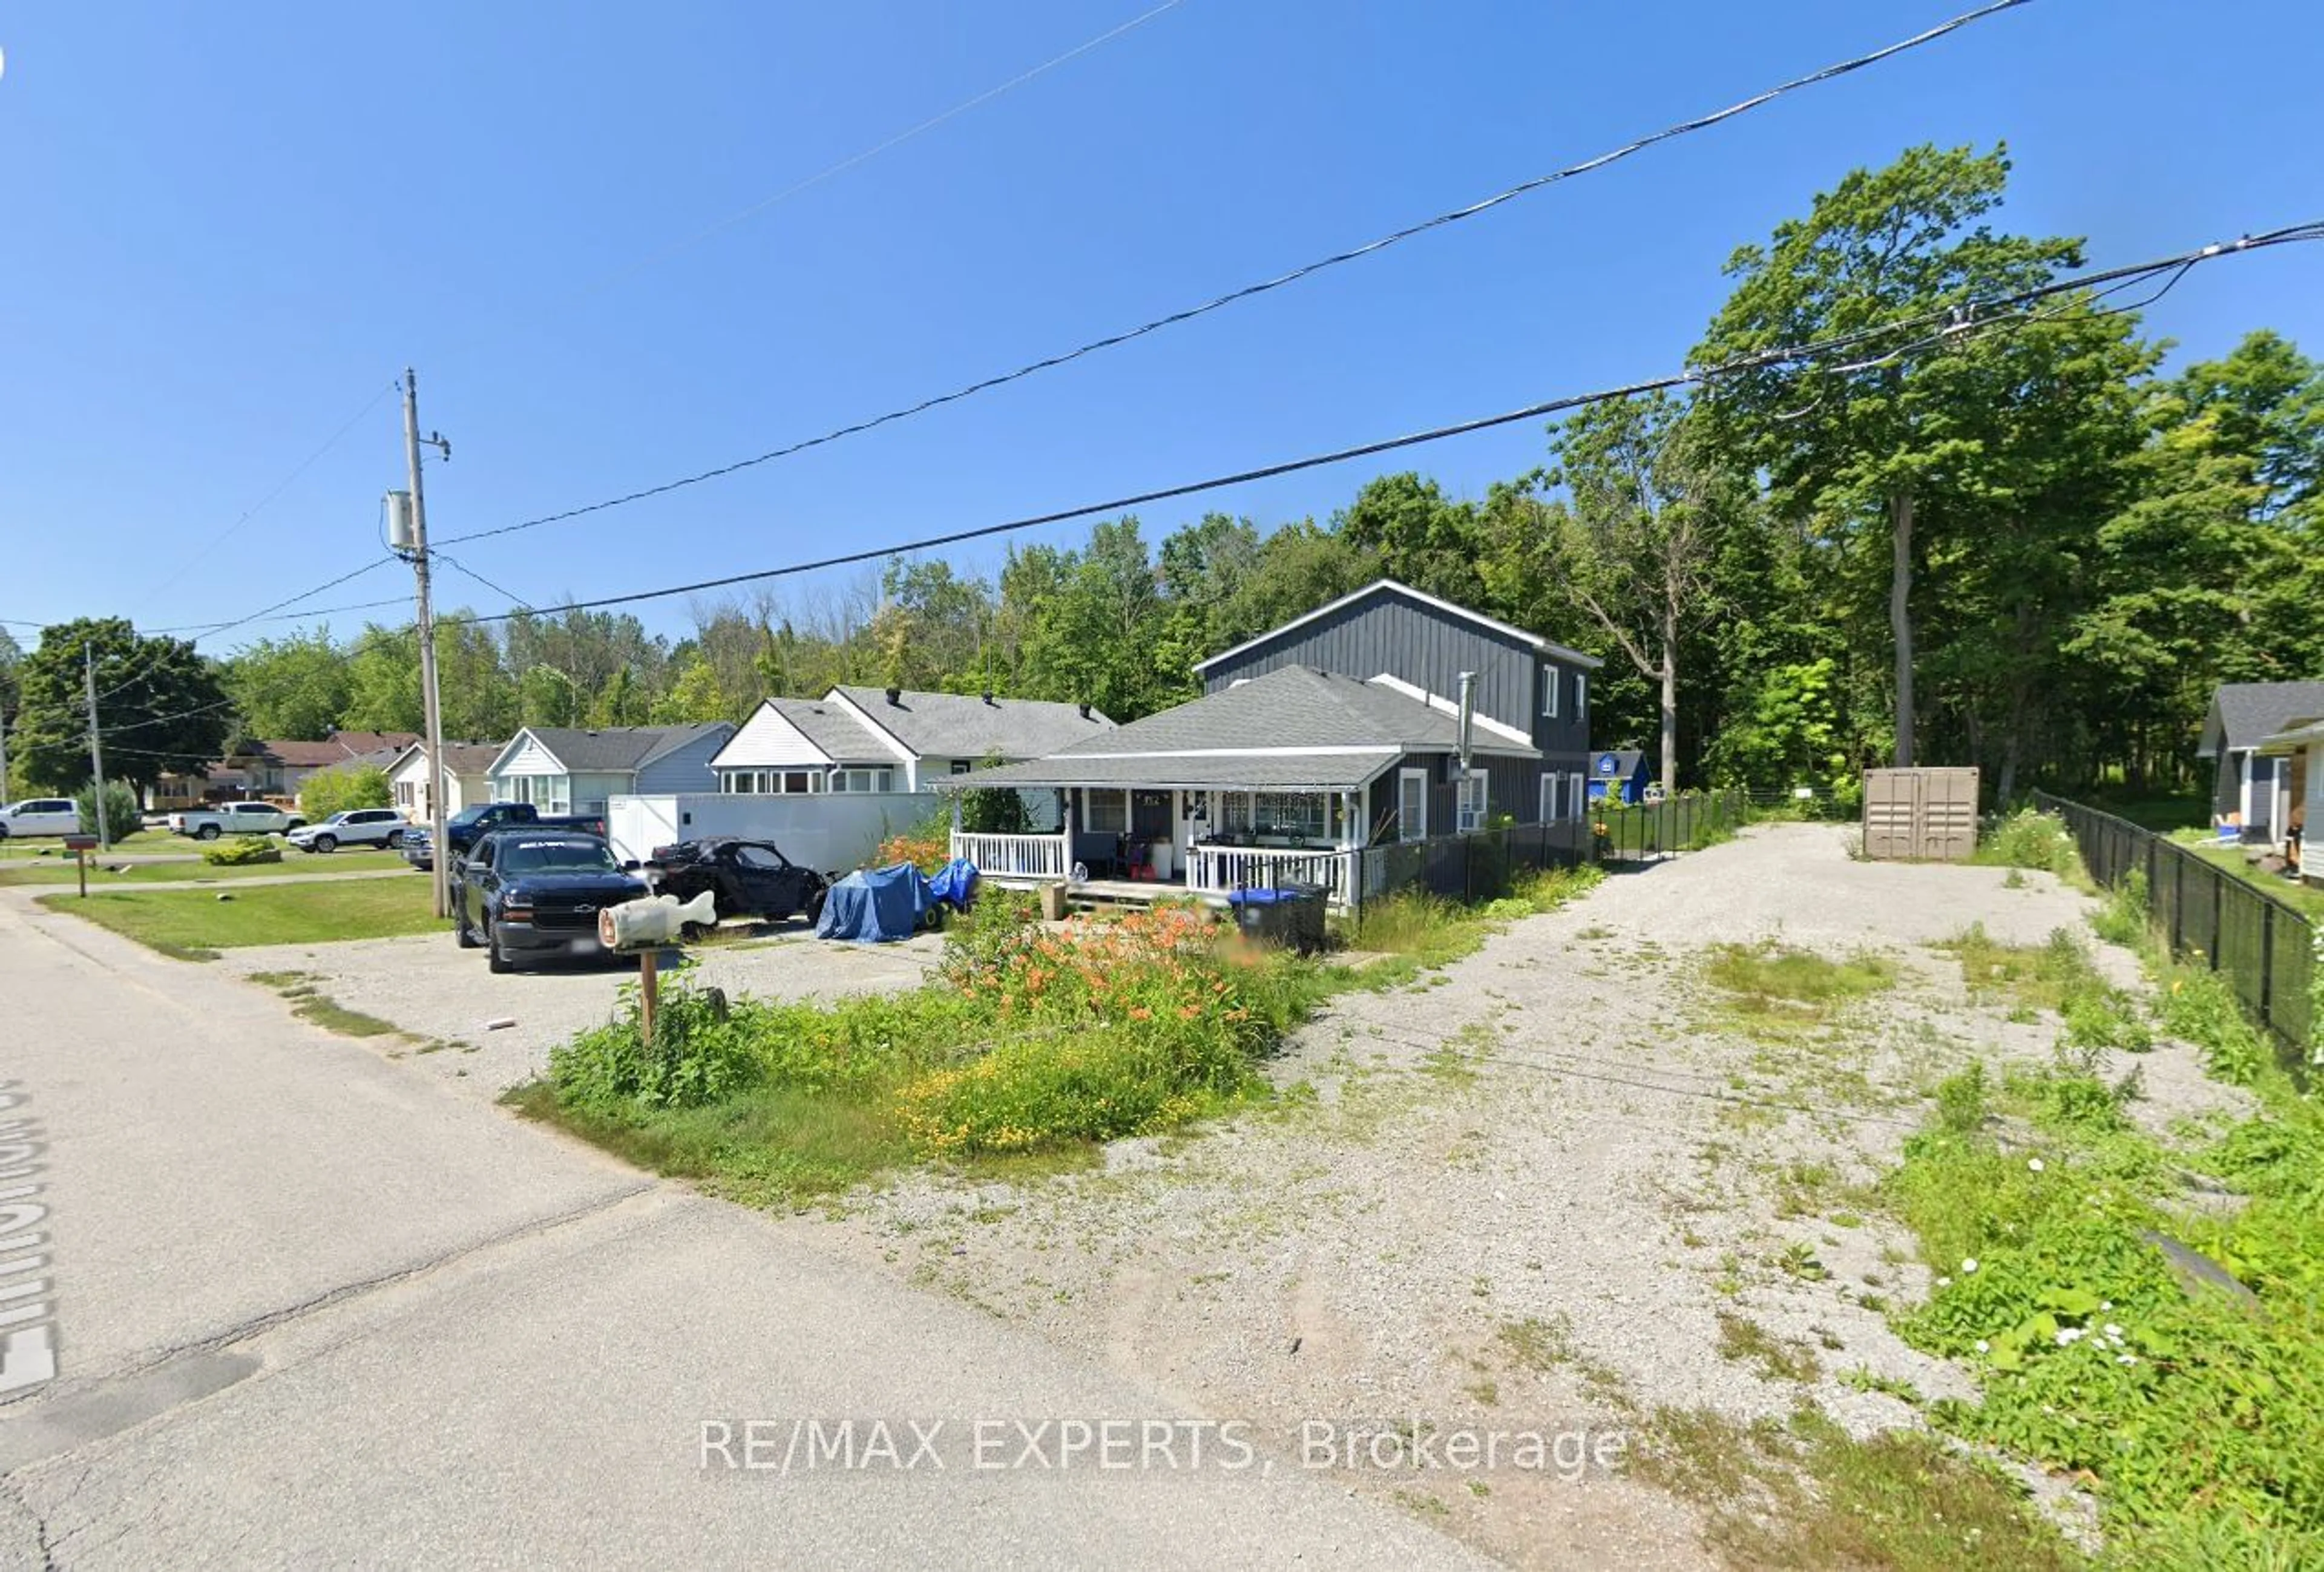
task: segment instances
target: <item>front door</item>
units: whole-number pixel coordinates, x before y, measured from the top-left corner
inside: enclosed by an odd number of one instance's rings
[[[2249,811],[2246,817],[2243,838],[2247,841],[2268,841],[2273,839],[2273,825],[2276,787],[2274,779],[2276,762],[2273,756],[2250,755],[2248,764],[2251,779],[2248,793]]]

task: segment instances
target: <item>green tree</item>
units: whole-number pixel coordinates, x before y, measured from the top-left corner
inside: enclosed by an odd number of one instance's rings
[[[672,725],[733,719],[736,707],[721,687],[716,668],[706,658],[696,657],[681,669],[668,693],[652,707],[653,724]]]
[[[78,619],[45,628],[39,646],[16,668],[21,706],[10,741],[11,764],[35,788],[73,791],[91,778],[88,749],[84,649],[95,653],[99,721],[108,776],[148,786],[166,773],[193,773],[218,757],[232,726],[232,703],[215,669],[188,641],[161,636],[139,636],[126,618]]]
[[[325,628],[259,642],[240,649],[225,663],[224,679],[247,737],[273,740],[321,740],[339,726],[352,693],[347,659]]]
[[[583,717],[581,697],[573,680],[558,669],[539,663],[525,672],[520,685],[521,725],[527,726],[567,727],[577,725]]]
[[[2081,259],[2079,242],[1999,236],[1981,222],[2001,201],[2010,164],[2000,148],[1987,154],[1920,146],[1879,171],[1855,171],[1814,200],[1809,217],[1779,225],[1768,245],[1741,247],[1727,265],[1738,282],[1694,355],[1697,365],[1718,365],[1823,338],[1859,334],[1846,352],[1720,378],[1703,403],[1723,441],[1766,476],[1775,509],[1853,543],[1868,580],[1885,584],[1893,657],[1895,762],[1908,766],[1915,757],[1914,592],[1918,516],[1930,500],[1976,470],[1977,449],[1957,429],[1966,377],[1955,363],[1986,361],[1989,335],[1970,335],[1943,354],[1914,349],[1941,331],[1952,310],[2044,282]],[[1987,377],[1978,395],[2008,400],[2023,395]]]
[[[1476,508],[1446,498],[1435,482],[1408,472],[1380,476],[1364,485],[1351,506],[1335,520],[1338,532],[1350,545],[1377,559],[1383,573],[1413,587],[1466,606],[1479,607],[1485,591],[1479,569],[1480,535]]]
[[[311,823],[318,823],[334,812],[361,809],[387,807],[392,803],[392,786],[384,769],[375,764],[353,764],[315,771],[302,781],[298,799],[301,814]]]

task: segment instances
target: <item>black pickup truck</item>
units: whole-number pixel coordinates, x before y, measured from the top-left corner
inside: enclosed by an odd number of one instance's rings
[[[463,864],[456,891],[456,939],[462,948],[485,947],[492,972],[508,972],[522,960],[603,955],[596,919],[599,910],[648,895],[646,883],[623,872],[602,838],[563,828],[541,828],[530,824],[501,828],[479,839]]]
[[[462,861],[481,837],[497,828],[518,827],[566,830],[603,837],[606,829],[603,816],[543,816],[534,804],[518,801],[503,801],[468,806],[447,820],[446,834],[453,864]]]

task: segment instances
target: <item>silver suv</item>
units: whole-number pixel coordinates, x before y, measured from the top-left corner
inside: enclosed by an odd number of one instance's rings
[[[392,809],[364,809],[337,811],[320,823],[291,829],[287,836],[289,844],[303,852],[328,854],[342,846],[400,847],[409,826],[401,812]]]

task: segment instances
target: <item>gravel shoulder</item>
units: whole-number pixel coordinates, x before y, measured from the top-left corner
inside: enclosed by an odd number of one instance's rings
[[[613,1019],[622,987],[636,981],[635,963],[588,963],[493,976],[480,951],[458,949],[447,933],[373,940],[245,948],[225,951],[215,964],[242,976],[294,974],[336,1005],[392,1023],[402,1035],[365,1039],[381,1051],[440,1076],[461,1089],[489,1099],[546,1071],[549,1051],[583,1031]],[[927,933],[892,945],[872,946],[819,941],[802,929],[790,935],[697,950],[696,982],[768,999],[827,998],[915,987],[943,956],[941,937]]]
[[[2048,1064],[2055,1023],[2015,1021],[1967,994],[1955,959],[1928,948],[1978,921],[2004,943],[2038,944],[2061,926],[2080,933],[2116,981],[2135,980],[2135,961],[2089,939],[2090,900],[2047,875],[1991,868],[1857,863],[1842,829],[1801,825],[1758,828],[1732,843],[1615,878],[1566,909],[1511,925],[1466,960],[1393,992],[1342,995],[1268,1068],[1284,1095],[1274,1105],[1184,1138],[1117,1144],[1102,1170],[1014,1186],[916,1175],[850,1202],[835,1236],[910,1283],[939,1287],[1218,1417],[1243,1418],[1292,1452],[1309,1421],[1561,1430],[1620,1429],[1619,1393],[1641,1410],[1705,1406],[1739,1420],[1782,1417],[1810,1398],[1857,1434],[1918,1423],[1913,1409],[1870,1381],[1907,1382],[1927,1396],[1972,1392],[1961,1372],[1906,1347],[1887,1330],[1879,1304],[1924,1296],[1929,1279],[1902,1233],[1835,1198],[1895,1164],[1937,1080],[1971,1060]],[[1615,1470],[1580,1474],[1344,1471],[1348,1486],[1383,1494],[1496,1558],[1524,1566],[1707,1566],[1693,1510]],[[1900,979],[1816,1040],[1775,1043],[1736,1031],[1702,974],[1708,946],[1772,939],[1835,958],[1869,948],[1895,963]],[[2240,1107],[2240,1096],[2207,1081],[2183,1044],[2137,1056],[2155,1122]],[[1732,1323],[1751,1327],[1791,1362],[1790,1374],[1720,1351]]]

